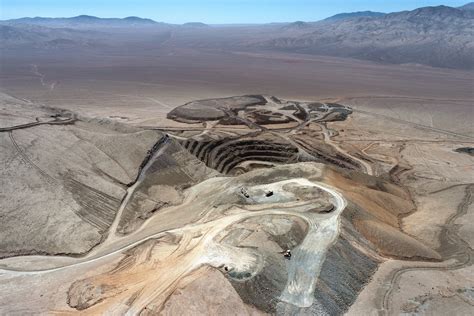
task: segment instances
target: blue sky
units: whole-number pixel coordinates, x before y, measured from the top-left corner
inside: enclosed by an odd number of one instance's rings
[[[105,17],[115,17],[138,16],[171,23],[181,23],[193,21],[199,21],[207,23],[256,23],[281,22],[301,20],[306,21],[316,21],[337,13],[369,10],[385,12],[408,10],[423,6],[438,5],[461,6],[470,0],[460,1],[454,0],[446,1],[424,0],[304,0],[136,0],[132,1],[118,0],[0,0],[0,19],[7,19],[28,16],[66,17],[84,14]]]

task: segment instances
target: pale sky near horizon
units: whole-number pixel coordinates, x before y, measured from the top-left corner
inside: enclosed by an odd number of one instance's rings
[[[170,23],[181,23],[195,21],[213,24],[234,23],[257,23],[301,21],[316,21],[338,13],[370,10],[382,12],[390,12],[415,9],[424,6],[446,5],[456,7],[469,2],[469,0],[462,1],[452,0],[441,1],[431,0],[303,0],[161,0],[137,0],[133,1],[117,0],[0,0],[0,19],[7,19],[38,16],[47,17],[70,17],[84,14],[102,17],[115,17],[138,16]]]

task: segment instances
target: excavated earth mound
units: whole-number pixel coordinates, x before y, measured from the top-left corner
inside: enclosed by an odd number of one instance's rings
[[[112,122],[75,117],[72,113],[38,107],[9,97],[9,104],[0,110],[0,162],[2,166],[0,172],[3,206],[0,224],[0,257],[30,254],[62,254],[77,255],[85,253],[98,244],[108,232],[129,186],[135,182],[144,159],[156,143],[163,138],[163,134],[156,131],[146,131]],[[138,193],[127,207],[120,222],[120,230],[126,232],[138,226],[140,222],[162,206],[179,202],[181,189],[214,174],[173,140],[171,144],[148,172],[147,180],[138,189]],[[162,192],[162,199],[150,198],[149,194],[158,190]],[[36,124],[40,122],[49,122],[53,121],[60,124]]]
[[[264,268],[256,277],[243,281],[229,276],[230,281],[245,303],[252,305],[265,312],[272,314],[323,314],[332,315],[344,313],[351,305],[384,258],[379,254],[406,259],[407,258],[426,260],[440,260],[439,254],[403,232],[398,224],[397,216],[413,210],[414,206],[410,200],[406,200],[407,195],[405,191],[396,185],[378,178],[352,172],[306,163],[276,167],[265,172],[255,171],[240,176],[247,184],[299,177],[311,179],[330,184],[339,190],[348,200],[348,206],[342,214],[341,231],[337,240],[329,249],[322,267],[314,293],[315,301],[310,307],[300,308],[280,301],[279,297],[285,286],[287,277],[285,265],[289,262],[278,255],[279,251],[296,247],[300,243],[304,227],[293,225],[291,229],[284,233],[284,237],[264,230],[270,221],[261,217],[258,222],[259,227],[254,228],[253,235],[247,232],[244,242],[236,243],[239,247],[256,247],[266,255]],[[315,177],[322,169],[322,175]],[[277,243],[272,247],[270,241]]]
[[[265,104],[266,102],[262,96],[256,95],[249,95],[247,96],[241,96],[224,98],[193,101],[176,108],[167,114],[168,118],[187,123],[190,122],[199,122],[219,120],[226,117],[226,111],[234,111],[243,110],[247,107],[254,105]]]

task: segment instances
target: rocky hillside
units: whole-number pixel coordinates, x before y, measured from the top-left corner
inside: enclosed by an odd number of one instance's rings
[[[421,8],[411,11],[393,13],[378,17],[363,17],[321,22],[315,24],[303,34],[290,34],[286,36],[279,36],[265,41],[255,42],[251,44],[267,49],[355,58],[390,63],[407,63],[426,64],[430,66],[469,69],[474,68],[474,45],[472,40],[474,33],[474,15],[471,11],[442,6]]]

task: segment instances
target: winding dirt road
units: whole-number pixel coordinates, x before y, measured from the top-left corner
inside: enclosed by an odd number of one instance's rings
[[[449,241],[454,245],[460,248],[451,258],[447,258],[444,262],[436,263],[420,264],[416,266],[399,268],[391,273],[386,291],[381,295],[381,299],[379,302],[379,310],[381,315],[390,315],[390,307],[393,291],[397,288],[401,278],[404,273],[414,271],[430,271],[435,270],[444,271],[460,269],[473,264],[474,250],[458,235],[455,223],[456,219],[466,214],[468,206],[473,203],[474,191],[474,184],[467,184],[465,190],[465,196],[459,205],[456,213],[449,217],[445,225],[446,228],[443,230],[444,236],[440,239]],[[457,187],[455,186],[451,186],[450,188]]]
[[[173,257],[178,258],[177,264],[172,264],[165,270],[166,263],[160,270],[159,285],[146,285],[144,289],[128,311],[133,314],[141,310],[155,298],[168,295],[180,279],[204,265],[209,265],[219,268],[223,266],[231,267],[234,271],[239,270],[252,273],[258,273],[258,260],[241,248],[231,247],[221,247],[216,237],[233,225],[248,219],[272,215],[284,216],[289,218],[298,217],[308,224],[308,231],[302,243],[294,249],[294,257],[288,271],[288,283],[281,299],[286,302],[300,306],[306,306],[312,303],[312,293],[327,250],[337,237],[339,233],[339,216],[347,205],[346,200],[337,190],[323,183],[313,182],[303,178],[296,178],[267,184],[268,188],[274,191],[276,196],[285,199],[291,198],[295,201],[280,206],[278,200],[274,204],[258,203],[249,207],[241,206],[233,206],[234,211],[229,215],[225,213],[220,218],[206,222],[199,221],[177,229],[156,232],[126,245],[95,257],[76,258],[74,263],[58,267],[37,270],[33,268],[11,269],[7,267],[0,269],[0,279],[7,279],[20,276],[26,277],[68,271],[73,275],[76,267],[83,266],[97,266],[101,261],[112,256],[121,254],[125,251],[142,244],[146,241],[170,234],[181,236],[181,240],[178,247],[173,253]],[[334,211],[327,214],[307,212],[313,207],[311,201],[301,202],[292,197],[292,193],[285,191],[284,185],[291,184],[308,188],[313,187],[321,190],[329,194],[334,205]],[[198,196],[201,189],[215,187],[215,182],[223,180],[218,178],[212,178],[197,185],[193,190],[193,197]],[[303,265],[310,278],[304,277],[297,272]],[[9,262],[25,260],[27,256],[10,258]],[[240,194],[239,187],[225,189]],[[43,261],[51,260],[51,257],[44,256]],[[132,238],[130,236],[120,238]],[[42,256],[36,256],[37,260]]]

